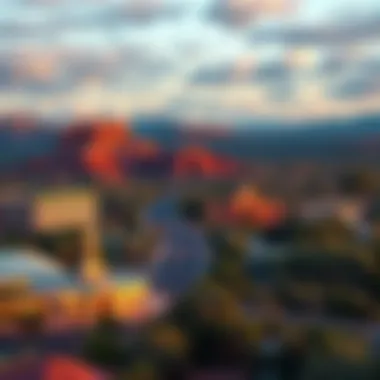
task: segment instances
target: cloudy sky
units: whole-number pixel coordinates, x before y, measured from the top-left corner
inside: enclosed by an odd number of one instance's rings
[[[22,109],[30,109],[46,115],[66,115],[96,113],[112,113],[126,115],[137,113],[162,113],[193,120],[228,121],[261,117],[287,118],[321,117],[373,111],[380,107],[380,2],[373,0],[103,0],[0,0],[0,112]]]

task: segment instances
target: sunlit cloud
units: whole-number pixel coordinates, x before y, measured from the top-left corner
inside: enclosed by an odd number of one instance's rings
[[[380,7],[375,0],[350,1],[346,0],[139,0],[80,1],[66,0],[0,0],[0,98],[8,99],[0,109],[33,108],[43,113],[56,114],[79,108],[86,112],[137,112],[170,112],[179,117],[211,117],[248,118],[259,114],[292,116],[334,114],[349,102],[351,110],[374,108],[380,92]]]

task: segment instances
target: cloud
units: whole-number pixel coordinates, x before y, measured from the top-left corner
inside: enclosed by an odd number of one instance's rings
[[[328,91],[329,95],[338,99],[348,99],[361,98],[372,95],[380,92],[380,61],[370,60],[365,60],[363,61],[351,66],[348,70],[335,80],[328,83]]]
[[[337,85],[331,87],[329,91],[330,95],[331,96],[337,99],[351,99],[360,98],[371,95],[379,91],[379,87],[375,85],[372,79],[368,78],[351,78],[341,82]]]
[[[358,63],[356,69],[361,72],[374,79],[379,79],[380,77],[380,56],[379,58],[365,59]]]
[[[326,76],[332,76],[337,75],[343,71],[347,67],[347,62],[344,56],[338,53],[331,53],[323,56],[317,64],[315,70],[317,75]]]
[[[257,7],[253,1],[249,1],[241,2],[234,6],[233,1],[223,0],[214,0],[208,10],[208,17],[210,21],[217,22],[226,25],[247,25],[251,23],[257,16]]]
[[[170,1],[163,1],[161,2],[148,0],[132,1],[130,0],[121,2],[87,3],[82,3],[75,6],[69,3],[65,3],[57,5],[56,9],[50,12],[55,13],[57,26],[62,28],[73,27],[92,27],[96,25],[101,25],[106,28],[110,27],[114,28],[123,25],[130,25],[141,26],[161,20],[169,20],[182,15],[186,8],[181,3]]]
[[[261,26],[251,31],[248,38],[252,44],[258,44],[279,43],[289,46],[308,46],[312,45],[321,47],[332,46],[340,46],[343,44],[356,42],[364,39],[375,38],[380,39],[380,15],[375,14],[370,16],[359,19],[352,22],[342,23],[332,23],[312,25],[293,25],[281,24],[266,26]]]
[[[231,81],[231,77],[233,72],[231,65],[227,64],[220,64],[218,65],[212,65],[200,68],[195,71],[192,75],[190,79],[191,84],[198,85],[216,85],[225,84]]]
[[[283,82],[290,79],[291,71],[288,65],[284,62],[271,62],[267,63],[264,63],[258,66],[252,75],[252,79],[257,83],[264,83]]]
[[[288,12],[294,8],[293,0],[260,0],[262,1],[254,0],[211,0],[207,13],[208,20],[227,26],[247,27],[253,24],[264,16],[278,16]]]
[[[95,88],[106,107],[121,107],[128,101],[130,111],[148,103],[164,110],[171,105],[177,104],[174,108],[191,113],[196,112],[211,117],[221,107],[226,114],[237,116],[249,113],[254,103],[257,111],[265,109],[281,112],[282,105],[286,112],[295,112],[302,101],[309,107],[314,103],[320,113],[331,111],[327,100],[361,99],[379,92],[380,50],[378,59],[369,53],[377,43],[380,47],[380,14],[375,12],[330,12],[331,7],[339,8],[347,5],[347,0],[317,0],[299,0],[309,6],[309,12],[303,7],[286,15],[270,10],[270,0],[240,0],[240,6],[233,7],[232,0],[119,0],[97,1],[51,0],[48,5],[39,0],[20,0],[17,5],[9,1],[0,16],[0,59],[9,53],[17,62],[30,61],[38,57],[50,58],[55,68],[50,77],[41,78],[26,72],[18,81],[18,91],[14,85],[14,66],[8,58],[0,60],[0,88],[14,89],[16,101],[17,96],[28,98],[29,94],[45,96],[58,108],[61,103],[57,94],[64,94],[66,103],[74,104],[81,96],[88,98]],[[350,52],[350,45],[358,46],[363,43],[369,48]],[[263,13],[267,14],[276,12],[276,17],[262,18]],[[142,97],[134,100],[141,93],[146,93],[149,101]],[[187,98],[174,103],[185,92]]]

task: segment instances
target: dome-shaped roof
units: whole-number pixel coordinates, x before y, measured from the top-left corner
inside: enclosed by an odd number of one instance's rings
[[[18,248],[2,248],[0,251],[0,283],[16,279],[19,280],[25,280],[34,289],[43,291],[72,286],[72,278],[59,263],[45,256],[42,252],[32,249]]]

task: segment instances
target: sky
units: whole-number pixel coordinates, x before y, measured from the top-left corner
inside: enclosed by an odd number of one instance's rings
[[[130,115],[137,114],[164,114],[186,120],[234,123],[236,119],[277,118],[318,118],[376,111],[380,104],[380,3],[375,0],[83,0],[0,0],[0,112],[28,110],[49,116],[100,114]]]

